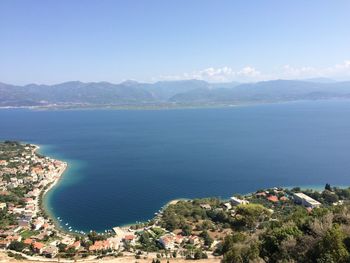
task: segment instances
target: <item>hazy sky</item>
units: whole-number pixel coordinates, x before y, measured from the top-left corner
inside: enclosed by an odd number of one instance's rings
[[[325,77],[340,79],[350,79],[350,0],[293,0],[289,1],[275,0],[172,0],[94,0],[60,0],[56,1],[42,0],[0,0],[0,82],[19,84],[30,83],[56,83],[70,80],[119,82],[128,79],[143,81],[194,78],[216,81],[228,81],[235,80],[244,81],[280,78],[294,78]]]

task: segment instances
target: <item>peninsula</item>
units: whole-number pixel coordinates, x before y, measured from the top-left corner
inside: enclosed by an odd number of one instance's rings
[[[152,220],[127,227],[114,227],[104,233],[78,233],[69,230],[65,231],[55,225],[55,221],[43,210],[42,201],[44,194],[56,184],[67,167],[67,163],[40,155],[37,151],[39,146],[10,141],[0,142],[0,248],[13,258],[38,261],[77,260],[88,261],[98,259],[133,258],[140,261],[159,262],[163,260],[192,260],[207,259],[213,262],[221,260],[225,262],[306,262],[347,262],[350,258],[350,190],[326,185],[323,191],[303,190],[297,187],[292,189],[277,187],[262,189],[246,195],[235,195],[227,200],[216,198],[206,198],[190,200],[174,200],[160,210]]]

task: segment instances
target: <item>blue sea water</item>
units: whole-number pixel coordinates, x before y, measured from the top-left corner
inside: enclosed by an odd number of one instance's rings
[[[42,145],[41,151],[46,155],[69,161],[69,168],[59,183],[46,197],[46,205],[54,215],[63,219],[63,224],[67,223],[75,229],[87,231],[91,229],[102,231],[111,227],[149,219],[168,201],[177,198],[188,198],[213,196],[228,197],[234,193],[247,193],[261,188],[277,186],[322,185],[329,183],[336,185],[350,185],[350,101],[318,101],[212,109],[154,110],[83,110],[61,111],[40,111],[17,109],[0,110],[0,140],[19,140]]]

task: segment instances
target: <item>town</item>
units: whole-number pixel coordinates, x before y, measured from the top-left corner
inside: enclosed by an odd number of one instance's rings
[[[86,234],[63,230],[46,212],[43,206],[43,197],[58,181],[67,167],[67,163],[40,155],[36,145],[7,141],[0,144],[0,248],[13,257],[20,259],[35,259],[42,258],[95,259],[110,257],[132,256],[136,258],[149,258],[150,260],[181,257],[189,260],[211,258],[219,258],[231,262],[226,247],[229,242],[232,249],[236,243],[229,239],[235,237],[249,247],[246,251],[251,251],[254,244],[265,238],[264,233],[271,231],[282,222],[290,220],[294,232],[300,234],[295,221],[304,218],[314,219],[329,212],[342,214],[347,207],[350,196],[350,190],[332,187],[328,184],[320,191],[295,188],[291,189],[276,187],[260,190],[250,194],[232,196],[228,201],[217,198],[207,198],[188,200],[174,200],[159,211],[154,218],[146,222],[124,227],[117,226],[105,233],[90,232]],[[268,258],[274,256],[266,249],[258,252],[257,258],[265,253]],[[240,248],[240,257],[244,257],[246,252]],[[293,219],[293,214],[298,214],[298,219]],[[268,241],[263,241],[259,249]]]

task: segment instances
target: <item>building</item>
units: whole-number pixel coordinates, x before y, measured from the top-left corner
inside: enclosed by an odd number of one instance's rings
[[[294,199],[295,203],[302,205],[306,207],[313,208],[319,207],[321,204],[321,203],[317,201],[303,193],[295,193],[294,195]]]
[[[0,209],[3,210],[7,207],[6,203],[0,203]]]
[[[95,241],[94,244],[89,247],[89,251],[97,251],[106,250],[111,248],[111,245],[109,241],[105,240],[100,240],[102,241]]]
[[[77,250],[81,248],[81,242],[79,241],[75,241],[74,243],[66,247],[68,248],[66,249],[73,248],[76,250]]]
[[[131,234],[129,235],[125,235],[125,238],[124,236],[123,241],[124,243],[135,244],[135,236]]]
[[[173,243],[175,242],[174,237],[172,234],[167,234],[165,235],[161,237],[160,236],[159,242],[165,249],[170,250],[174,249],[175,244]]]
[[[55,246],[50,245],[50,246],[45,247],[42,251],[42,254],[47,257],[52,258],[54,258],[58,253],[58,248]]]
[[[199,206],[203,209],[210,210],[211,208],[212,207],[208,204],[202,204]]]
[[[0,248],[6,248],[10,245],[10,241],[2,239],[0,241]]]
[[[33,248],[35,252],[41,254],[45,245],[43,243],[39,242],[35,242],[31,245],[33,245]]]
[[[120,227],[113,227],[113,231],[114,231],[116,237],[120,238],[124,237],[125,233]]]
[[[249,204],[249,201],[242,199],[240,199],[236,197],[232,197],[231,196],[230,201],[233,206],[242,205]]]
[[[272,196],[268,196],[267,199],[269,201],[274,203],[279,201],[278,197],[274,195],[270,195]]]

